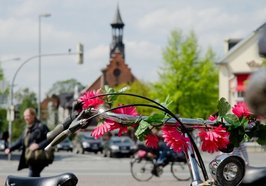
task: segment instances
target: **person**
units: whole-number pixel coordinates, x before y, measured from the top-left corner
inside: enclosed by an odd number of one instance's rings
[[[10,147],[6,149],[5,148],[5,153],[8,154],[15,150],[21,148],[22,146],[22,151],[18,167],[18,171],[23,169],[25,168],[29,168],[29,176],[32,177],[40,177],[40,175],[43,169],[47,166],[48,166],[46,163],[40,162],[36,164],[30,164],[26,162],[25,157],[25,152],[26,148],[28,148],[33,151],[37,149],[44,149],[48,144],[49,143],[46,136],[49,131],[48,127],[40,122],[37,118],[36,116],[36,112],[34,108],[26,108],[23,114],[26,125],[25,129],[23,133],[17,141]]]
[[[248,81],[246,89],[245,98],[246,101],[250,109],[254,114],[258,116],[262,116],[265,120],[266,118],[266,90],[266,67],[262,67],[262,68],[252,74]]]

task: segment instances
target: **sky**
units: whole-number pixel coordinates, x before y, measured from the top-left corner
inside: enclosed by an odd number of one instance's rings
[[[112,38],[111,26],[117,7],[119,7],[124,26],[125,59],[134,74],[138,79],[148,82],[158,81],[158,73],[163,64],[162,53],[167,44],[171,31],[178,29],[185,35],[192,30],[196,35],[203,55],[207,48],[211,47],[216,54],[217,62],[225,55],[224,48],[224,40],[231,38],[245,38],[266,21],[266,5],[265,0],[225,0],[219,1],[199,0],[106,0],[0,0],[0,62],[4,72],[5,79],[10,82],[14,77],[16,72],[14,91],[27,87],[38,94],[39,80],[39,67],[38,58],[30,59],[39,53],[39,36],[41,36],[41,54],[54,54],[61,53],[66,54],[61,56],[50,56],[41,58],[41,98],[43,99],[48,91],[55,82],[74,78],[86,87],[95,81],[109,62],[109,49]],[[81,42],[84,46],[84,65],[77,64],[77,55],[68,55],[68,51],[76,52],[76,45]],[[42,17],[39,22],[39,15],[50,13],[51,17]],[[39,35],[39,23],[41,24],[41,35]],[[23,67],[18,71],[19,66],[24,63]],[[19,61],[11,60],[20,57]]]

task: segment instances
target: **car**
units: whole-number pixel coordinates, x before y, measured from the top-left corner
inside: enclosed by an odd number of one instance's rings
[[[102,153],[103,149],[103,142],[101,138],[99,139],[95,139],[93,136],[92,137],[90,132],[82,132],[78,134],[77,134],[76,138],[76,142],[75,149],[76,153],[82,152],[80,153],[84,154],[86,152],[94,152],[96,155],[99,151],[100,152]]]
[[[6,144],[4,140],[0,140],[0,151],[4,151],[6,146]]]
[[[68,138],[64,139],[63,141],[58,144],[57,143],[56,150],[57,151],[63,151],[61,150],[66,151],[71,151],[72,153],[73,149],[73,145],[72,141]]]
[[[116,136],[112,136],[105,144],[103,153],[104,157],[109,157],[122,156],[120,155],[129,157],[131,156],[135,153],[137,149],[137,145],[135,143],[130,137],[126,136],[119,136],[121,137]]]

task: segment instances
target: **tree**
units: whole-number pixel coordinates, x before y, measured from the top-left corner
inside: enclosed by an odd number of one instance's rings
[[[70,79],[68,80],[58,81],[53,84],[51,89],[48,92],[48,96],[52,96],[53,94],[58,95],[62,94],[63,93],[73,93],[75,91],[76,87],[80,90],[85,88],[81,83],[74,79]]]
[[[201,57],[199,48],[195,34],[191,32],[186,36],[182,35],[182,31],[177,30],[172,31],[168,42],[168,46],[164,49],[163,54],[164,64],[159,74],[159,81],[154,84],[155,91],[154,96],[162,101],[168,96],[173,101],[169,108],[174,112],[178,114],[182,117],[190,117],[192,118],[201,117],[205,118],[211,114],[216,109],[216,105],[218,98],[218,73],[215,67],[214,62],[215,55],[211,49],[208,49],[204,57]]]
[[[151,94],[150,95],[151,86],[150,84],[136,80],[130,85],[121,85],[116,88],[118,90],[126,86],[130,88],[125,92],[128,93],[136,94],[138,95],[150,98]],[[118,96],[115,102],[114,101],[114,105],[123,104],[132,104],[143,103],[147,103],[151,104],[151,103],[142,99],[136,97],[126,96]],[[137,107],[138,112],[142,114],[143,115],[149,115],[154,109],[146,107]]]
[[[7,116],[7,112],[6,109],[2,108],[0,108],[0,135],[2,131],[7,130],[8,126]],[[8,95],[8,88],[3,88],[3,86],[1,86],[2,88],[0,90],[0,105],[6,103],[7,103]],[[1,66],[1,63],[0,66],[0,84],[4,83],[4,74],[3,70]]]

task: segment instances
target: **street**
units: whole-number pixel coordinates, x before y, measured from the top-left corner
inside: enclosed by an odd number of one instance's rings
[[[56,152],[56,157],[54,163],[48,167],[45,168],[41,176],[52,176],[66,172],[72,172],[78,177],[79,181],[77,185],[82,186],[151,186],[167,186],[172,185],[181,186],[190,185],[189,181],[182,182],[178,181],[171,175],[169,166],[165,167],[164,172],[161,177],[154,177],[150,180],[146,182],[139,182],[134,179],[131,175],[130,170],[130,158],[103,158],[101,154],[76,154],[69,152]],[[4,185],[5,180],[8,175],[27,176],[29,170],[16,171],[18,163],[19,152],[15,152],[12,156],[12,160],[8,161],[6,156],[1,152],[0,157],[0,185]],[[250,164],[254,166],[266,166],[266,153],[261,151],[249,152]],[[203,158],[206,165],[208,165],[208,163],[216,154],[211,154],[203,153]]]

